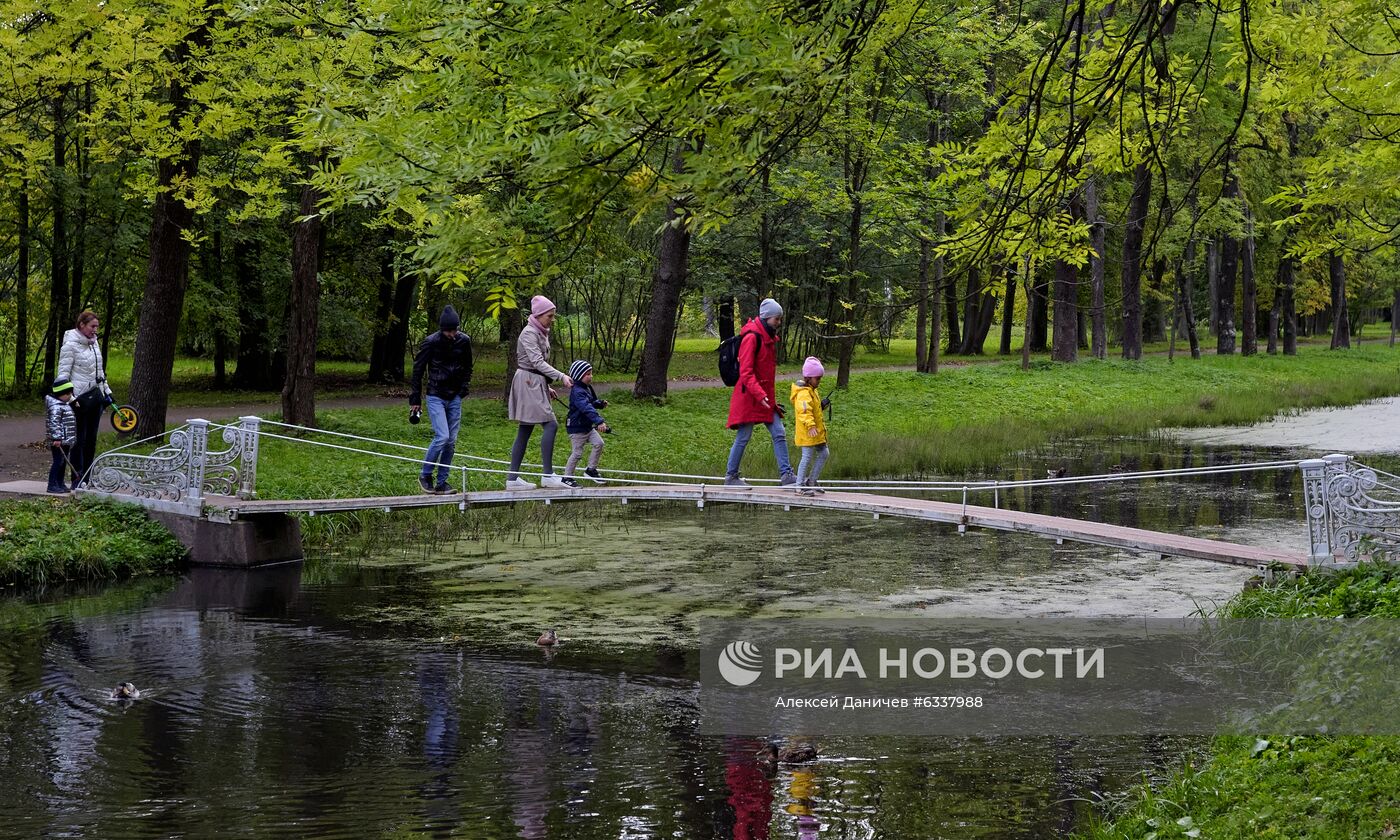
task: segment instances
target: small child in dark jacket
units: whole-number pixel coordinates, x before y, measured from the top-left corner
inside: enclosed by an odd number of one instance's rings
[[[69,379],[54,380],[50,394],[45,396],[46,416],[46,436],[52,452],[52,460],[47,487],[47,493],[65,493],[69,490],[64,481],[65,468],[70,462],[70,454],[76,439],[76,418],[69,402],[73,396],[73,386]],[[73,479],[75,484],[82,478],[75,474]]]
[[[605,443],[599,432],[609,432],[609,427],[597,410],[608,406],[607,401],[598,398],[592,386],[592,368],[589,362],[577,359],[570,367],[569,375],[574,384],[570,392],[569,409],[566,421],[566,427],[572,446],[572,452],[566,463],[564,482],[577,486],[573,477],[586,445],[592,447],[585,473],[597,483],[602,483],[598,466]]]

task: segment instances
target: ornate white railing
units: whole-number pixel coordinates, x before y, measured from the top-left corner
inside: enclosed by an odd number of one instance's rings
[[[214,425],[226,448],[211,451],[209,445],[210,421],[197,418],[170,432],[168,442],[146,455],[117,450],[104,453],[94,460],[86,486],[88,493],[139,498],[146,506],[197,513],[201,510],[205,494],[236,495],[241,498],[254,498],[259,437],[260,418],[246,415],[235,425]]]
[[[1367,558],[1400,559],[1400,477],[1356,462],[1349,455],[1333,454],[1323,458],[1306,460],[1300,463],[1304,479],[1304,495],[1309,532],[1311,559],[1314,565],[1350,565]]]

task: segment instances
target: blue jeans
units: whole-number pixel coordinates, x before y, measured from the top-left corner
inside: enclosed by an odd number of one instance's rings
[[[830,452],[826,443],[809,446],[801,446],[801,456],[797,472],[797,482],[799,486],[815,486]]]
[[[424,478],[431,480],[434,464],[441,464],[437,468],[437,484],[446,484],[449,473],[449,467],[455,455],[455,446],[460,425],[461,409],[461,398],[446,399],[430,395],[426,399],[426,411],[433,433],[433,440],[425,456],[421,473]]]
[[[765,425],[769,430],[780,475],[786,475],[792,472],[788,456],[783,420],[775,415],[774,419],[768,424],[745,423],[736,426],[736,438],[730,452],[725,475],[737,478],[744,452],[751,438],[755,425]]]
[[[64,479],[65,469],[68,465],[70,447],[65,445],[61,448],[51,446],[52,457],[51,466],[48,476],[48,490],[54,490],[60,488],[67,489]],[[75,485],[80,478],[75,473],[73,480]]]

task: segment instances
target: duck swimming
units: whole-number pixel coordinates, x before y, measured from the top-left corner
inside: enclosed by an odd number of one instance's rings
[[[547,647],[553,646],[559,643],[559,639],[557,635],[556,630],[551,628],[537,638],[536,643],[538,646]]]
[[[814,761],[818,756],[818,750],[813,745],[805,745],[780,749],[776,744],[770,743],[758,751],[755,756],[755,760],[765,771],[775,772],[779,764],[800,764]]]
[[[128,700],[140,698],[140,692],[131,682],[123,682],[113,689],[111,695],[112,699],[121,699]]]

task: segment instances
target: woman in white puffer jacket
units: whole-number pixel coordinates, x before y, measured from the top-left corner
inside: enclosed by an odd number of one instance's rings
[[[111,391],[106,381],[106,370],[97,336],[100,325],[98,317],[93,311],[85,310],[78,316],[75,328],[64,332],[55,379],[67,379],[72,383],[74,396],[73,409],[76,422],[77,437],[72,449],[72,466],[86,483],[88,470],[95,456],[97,434],[104,410],[111,400]]]

